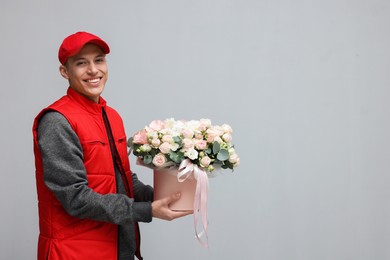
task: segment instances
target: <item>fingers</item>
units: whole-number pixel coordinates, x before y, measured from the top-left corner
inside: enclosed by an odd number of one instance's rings
[[[193,214],[193,210],[189,210],[187,211],[173,211],[174,213],[174,218],[178,218],[183,217],[188,215]]]
[[[171,210],[168,205],[180,199],[181,194],[179,193],[174,193],[169,196],[164,198],[160,200],[154,201],[152,204],[152,211],[153,217],[154,217],[170,221],[177,218],[183,217],[187,215],[191,214],[194,212],[192,210],[186,211],[177,211]]]
[[[176,211],[168,209],[166,216],[164,219],[169,221],[182,217],[192,214],[193,213],[192,209],[191,211]]]
[[[164,198],[164,199],[167,204],[168,205],[180,199],[181,195],[178,191],[177,193],[172,194],[168,197]]]

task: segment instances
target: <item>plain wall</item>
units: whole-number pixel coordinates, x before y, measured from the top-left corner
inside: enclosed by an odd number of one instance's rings
[[[77,31],[86,30],[99,35],[109,43],[112,51],[108,58],[110,76],[103,97],[121,113],[129,136],[153,120],[171,117],[178,119],[210,118],[214,124],[230,123],[234,131],[233,141],[241,158],[241,167],[210,180],[209,213],[209,249],[202,248],[194,238],[193,219],[188,217],[172,222],[156,220],[149,224],[141,224],[144,259],[183,259],[348,260],[390,260],[390,138],[389,100],[390,88],[390,2],[386,0],[272,0],[126,0],[108,1],[0,0],[1,93],[0,98],[1,114],[0,157],[2,177],[0,183],[0,259],[36,259],[38,224],[31,126],[34,118],[41,109],[65,94],[67,83],[58,72],[57,50],[64,37]],[[132,155],[133,169],[145,183],[152,183],[151,170],[137,166]]]

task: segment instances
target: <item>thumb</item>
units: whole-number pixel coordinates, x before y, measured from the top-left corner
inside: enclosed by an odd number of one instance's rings
[[[180,199],[181,195],[180,192],[179,192],[172,194],[168,197],[166,199],[167,204],[169,204],[176,201]]]

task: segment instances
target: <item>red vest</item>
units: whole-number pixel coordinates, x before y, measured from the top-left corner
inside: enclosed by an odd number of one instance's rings
[[[35,161],[36,169],[36,179],[38,198],[40,234],[38,244],[38,260],[48,259],[85,260],[89,259],[100,260],[117,260],[117,225],[105,222],[100,222],[87,219],[81,219],[73,217],[66,213],[63,207],[44,183],[42,157],[38,145],[38,135],[37,130],[39,120],[46,111],[56,111],[62,114],[68,121],[79,138],[83,151],[83,158],[88,180],[88,186],[96,192],[101,194],[116,193],[116,184],[115,173],[109,141],[102,115],[102,108],[107,112],[113,136],[128,182],[132,191],[131,174],[127,151],[126,137],[122,120],[118,113],[107,105],[102,97],[98,105],[69,88],[66,95],[41,112],[35,119],[33,127]]]

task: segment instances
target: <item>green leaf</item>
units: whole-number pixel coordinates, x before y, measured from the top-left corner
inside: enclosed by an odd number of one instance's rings
[[[214,154],[218,154],[220,150],[220,144],[219,143],[215,141],[213,145],[213,152]]]
[[[152,156],[150,155],[145,155],[143,159],[143,162],[146,164],[150,164],[152,161]]]
[[[130,137],[129,139],[128,137],[127,146],[131,148],[133,145],[133,137]]]
[[[208,154],[211,154],[212,153],[212,149],[209,147],[204,151]]]
[[[220,161],[225,161],[229,158],[229,154],[228,150],[224,149],[222,149],[218,152],[217,157],[217,159]]]
[[[169,157],[174,163],[179,164],[180,164],[182,160],[182,156],[179,154],[171,152],[170,154],[169,152]]]
[[[172,137],[175,143],[177,143],[179,145],[183,144],[182,143],[182,139],[180,137],[176,136]]]
[[[156,149],[152,149],[149,153],[152,158],[155,157],[155,156],[159,151]]]
[[[227,167],[225,168],[233,169],[233,164],[227,160],[227,161],[224,162],[224,165]]]

